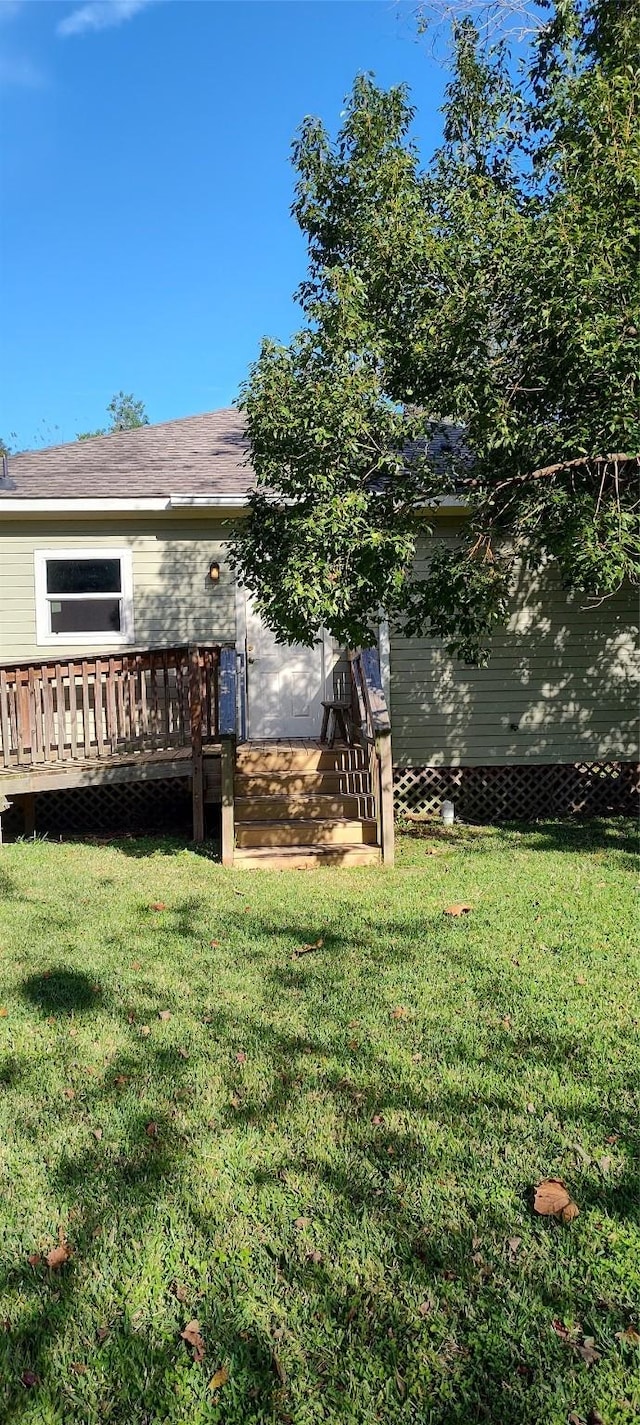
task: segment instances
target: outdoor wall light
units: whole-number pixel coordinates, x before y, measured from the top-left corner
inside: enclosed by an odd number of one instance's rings
[[[208,575],[209,581],[215,584],[219,582],[220,576],[220,563],[214,560],[209,564]]]

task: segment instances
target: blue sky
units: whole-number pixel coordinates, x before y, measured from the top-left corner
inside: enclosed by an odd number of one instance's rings
[[[320,114],[333,130],[356,72],[372,69],[384,85],[406,79],[419,107],[415,133],[426,156],[438,141],[444,74],[415,36],[410,7],[387,0],[254,0],[13,0],[0,0],[0,300],[3,320],[0,359],[0,433],[18,448],[61,441],[104,423],[107,400],[121,387],[143,399],[153,422],[230,404],[265,333],[285,340],[300,320],[291,296],[304,271],[304,244],[289,213],[294,179],[289,159],[292,136],[305,113]]]

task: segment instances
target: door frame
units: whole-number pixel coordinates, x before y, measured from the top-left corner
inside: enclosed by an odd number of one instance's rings
[[[250,684],[250,666],[247,648],[247,602],[251,595],[245,587],[235,582],[236,650],[243,660],[244,668],[244,679],[238,680],[241,685],[240,718],[241,740],[249,740],[250,701],[251,697]],[[327,630],[322,628],[319,641],[322,645],[322,670],[323,696],[326,701],[333,697],[333,672],[341,656],[340,651],[334,648],[334,642]]]

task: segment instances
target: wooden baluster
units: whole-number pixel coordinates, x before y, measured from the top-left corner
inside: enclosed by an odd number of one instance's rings
[[[105,724],[105,711],[103,705],[103,664],[101,659],[96,658],[95,665],[94,698],[94,711],[98,756],[105,756],[108,751]]]
[[[150,654],[149,673],[149,687],[151,707],[150,710],[150,722],[153,748],[159,747],[159,721],[158,688],[156,656],[153,652]]]
[[[2,764],[5,768],[11,765],[11,738],[9,708],[9,699],[6,670],[0,669],[0,722],[2,738]]]
[[[83,735],[84,755],[88,760],[91,756],[91,718],[89,684],[89,665],[86,659],[81,661],[81,669],[82,704],[83,726]]]
[[[78,756],[79,727],[78,720],[78,703],[76,677],[76,665],[72,662],[68,662],[67,668],[69,687],[70,731],[71,756],[74,761]]]
[[[49,679],[53,674],[53,670],[42,666],[41,674],[43,721],[43,749],[45,762],[53,761],[52,754],[55,746],[57,756],[57,744],[54,730],[53,697],[52,685]]]
[[[66,703],[62,665],[56,662],[55,667],[56,710],[57,752],[58,760],[66,760],[67,756],[66,737]]]

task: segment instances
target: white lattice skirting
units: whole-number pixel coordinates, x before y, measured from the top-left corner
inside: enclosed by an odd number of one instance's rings
[[[584,762],[483,767],[395,767],[394,772],[394,803],[397,816],[417,816],[438,812],[444,799],[454,801],[457,817],[472,822],[533,820],[546,817],[581,815],[637,815],[640,789],[640,766],[632,763],[588,763]]]

